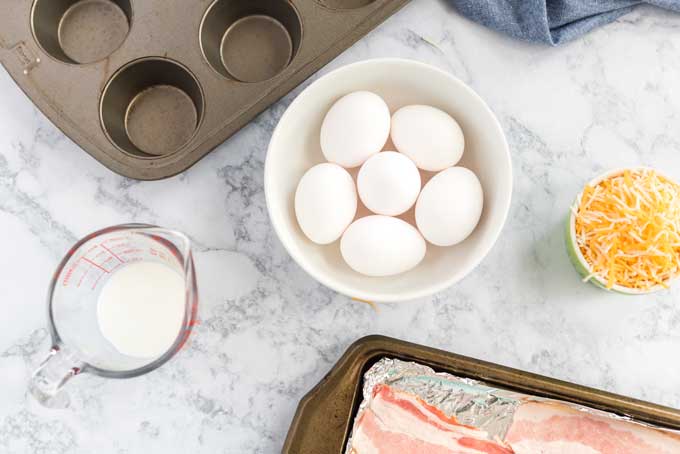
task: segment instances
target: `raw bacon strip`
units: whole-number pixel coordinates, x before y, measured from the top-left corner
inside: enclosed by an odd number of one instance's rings
[[[352,454],[513,454],[512,449],[503,444],[489,440],[486,432],[475,428],[459,424],[455,418],[449,416],[415,396],[393,389],[386,385],[378,385],[374,388],[371,401],[357,420],[352,437]]]
[[[658,430],[629,421],[602,416],[577,410],[567,405],[549,402],[528,402],[521,405],[517,411],[505,440],[509,443],[517,454],[680,454],[680,437],[674,434]]]

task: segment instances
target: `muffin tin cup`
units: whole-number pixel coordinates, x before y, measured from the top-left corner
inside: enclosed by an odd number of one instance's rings
[[[146,180],[162,179],[184,171],[263,111],[408,2],[404,0],[205,0],[198,2],[178,0],[12,0],[5,4],[0,20],[0,61],[14,79],[41,110],[70,138],[107,167],[124,176]]]
[[[201,24],[200,39],[202,52],[209,65],[222,76],[242,82],[260,82],[268,80],[276,76],[288,66],[299,48],[302,37],[302,22],[295,8],[291,3],[281,0],[216,0],[208,9]]]
[[[132,19],[132,6],[129,0],[35,0],[31,15],[31,24],[34,36],[44,51],[52,57],[64,63],[79,64],[91,63],[105,59],[119,48],[124,42],[129,32]]]
[[[100,114],[102,126],[108,137],[120,150],[137,157],[148,157],[172,154],[187,144],[197,131],[204,113],[204,95],[198,82],[188,69],[177,62],[165,58],[153,57],[132,62],[114,75],[104,89],[101,100]]]

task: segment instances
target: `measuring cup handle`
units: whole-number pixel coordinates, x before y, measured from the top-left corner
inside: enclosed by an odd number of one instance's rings
[[[53,346],[49,355],[40,365],[33,374],[29,386],[29,391],[39,403],[49,408],[67,408],[70,402],[69,396],[64,392],[62,388],[69,380],[82,371],[80,364],[71,353],[66,351],[60,346]]]

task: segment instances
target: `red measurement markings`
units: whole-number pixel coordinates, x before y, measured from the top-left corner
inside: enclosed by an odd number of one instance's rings
[[[106,239],[104,242],[127,242],[128,240],[129,239],[125,236],[114,236]]]
[[[106,273],[109,273],[109,271],[104,268],[91,260],[85,257],[81,257],[81,260],[85,261],[89,263],[93,266],[97,268]]]
[[[78,288],[80,288],[87,275],[88,274],[86,270],[82,270],[82,273],[80,278],[76,286]]]
[[[198,306],[198,296],[194,295],[191,305],[190,319],[187,324],[182,333],[182,338],[175,351],[176,354],[180,350],[186,345],[193,330],[195,326],[200,325],[200,321],[197,316]]]
[[[157,257],[161,259],[166,262],[171,263],[170,257],[164,252],[151,247],[148,250],[150,255]]]
[[[187,327],[183,330],[182,334],[182,338],[180,342],[176,348],[174,352],[176,353],[180,351],[184,347],[187,345],[190,336],[195,326],[200,325],[200,320],[193,320],[188,323]]]
[[[99,274],[95,280],[94,281],[91,288],[93,290],[95,289],[98,283],[104,274]]]
[[[106,275],[102,273],[100,273],[94,281],[91,288],[93,291],[97,286],[102,277]],[[114,271],[123,265],[126,262],[120,262],[122,263],[117,263],[109,270],[109,274],[110,273]]]
[[[106,273],[99,273],[96,278],[93,282],[91,286],[91,290],[94,290],[103,277],[108,273],[111,273],[123,265],[124,262],[120,262],[122,263],[117,263]],[[87,273],[85,273],[82,278],[78,285],[79,288],[81,284],[85,277],[87,277]]]
[[[102,244],[99,245],[105,250],[112,256],[122,263],[124,263],[124,260],[123,260],[116,254],[110,249]]]
[[[61,284],[65,287],[68,286],[69,283],[71,279],[72,275],[74,271],[75,265],[73,265],[67,270],[62,282],[64,282]]]

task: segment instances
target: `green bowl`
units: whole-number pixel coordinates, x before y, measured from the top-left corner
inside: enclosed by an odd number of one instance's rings
[[[628,295],[641,295],[654,293],[667,289],[663,285],[658,285],[647,290],[634,289],[618,285],[614,285],[611,289],[607,287],[607,282],[597,276],[593,275],[590,266],[586,260],[577,244],[575,228],[576,212],[580,204],[583,192],[578,194],[574,203],[570,209],[566,224],[565,235],[567,252],[572,263],[577,272],[583,277],[584,282],[588,282],[604,290],[616,293]],[[627,170],[652,170],[646,167],[639,167],[627,169],[616,169],[605,173],[597,177],[587,184],[593,186],[597,185],[603,180],[620,174]]]

